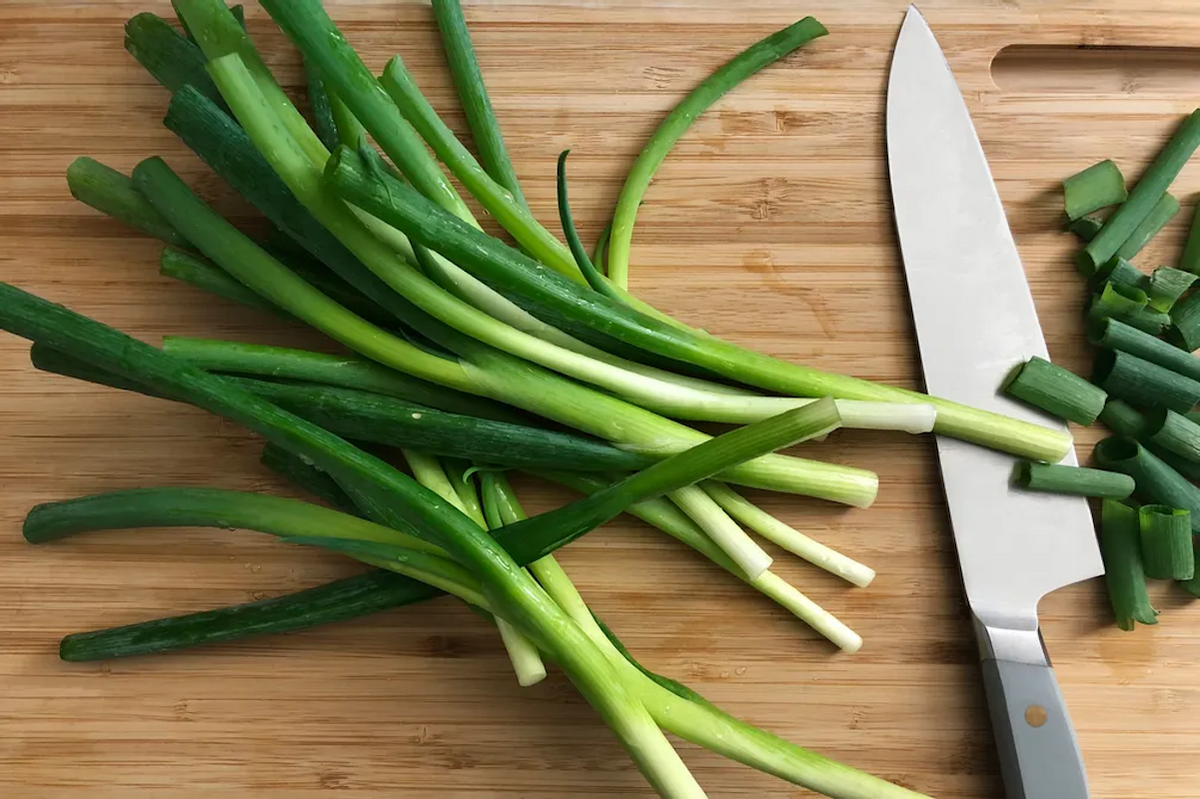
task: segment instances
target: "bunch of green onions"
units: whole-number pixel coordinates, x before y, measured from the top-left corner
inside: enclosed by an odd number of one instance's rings
[[[771,571],[771,557],[744,528],[861,587],[875,572],[800,533],[747,500],[732,485],[791,492],[864,508],[875,500],[878,478],[864,470],[775,454],[777,450],[845,427],[941,433],[1051,464],[1068,452],[1071,438],[1060,432],[920,394],[780,361],[688,327],[630,294],[627,285],[635,217],[656,168],[698,115],[738,83],[820,35],[826,29],[808,17],[751,46],[703,82],[669,114],[633,166],[596,257],[589,256],[570,219],[565,154],[559,160],[559,210],[565,245],[530,213],[491,108],[457,0],[433,0],[434,11],[479,156],[478,160],[440,119],[398,56],[376,77],[315,0],[262,0],[263,7],[304,54],[313,124],[292,105],[246,33],[242,14],[219,0],[175,0],[184,33],[152,14],[137,15],[126,26],[126,47],[172,95],[166,125],[273,224],[267,241],[253,241],[212,210],[159,158],[146,159],[128,177],[84,157],[73,163],[67,177],[75,197],[165,242],[162,273],[239,302],[310,325],[347,349],[344,356],[211,340],[167,338],[159,349],[1,283],[0,327],[33,341],[32,360],[39,369],[198,406],[241,423],[268,439],[262,461],[327,505],[210,489],[141,489],[42,505],[29,512],[24,534],[34,544],[97,529],[194,525],[255,530],[342,553],[377,568],[370,573],[273,600],[66,637],[60,651],[68,661],[127,656],[311,626],[451,593],[495,623],[523,686],[544,678],[546,659],[559,665],[618,736],[652,786],[664,797],[702,796],[702,791],[663,735],[664,730],[787,780],[836,797],[902,797],[916,794],[808,752],[727,715],[685,687],[642,668],[589,609],[551,553],[624,511],[680,540],[787,609],[847,652],[862,645],[858,635]],[[572,487],[584,498],[528,520],[505,475],[517,469]],[[515,246],[484,232],[444,170],[460,183],[512,239]],[[744,425],[713,439],[683,422]]]

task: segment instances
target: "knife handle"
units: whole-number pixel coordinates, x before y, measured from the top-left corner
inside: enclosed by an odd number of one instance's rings
[[[984,684],[998,750],[1007,799],[1086,799],[1090,796],[1079,745],[1053,670],[1049,665],[1037,665],[988,658],[982,662]]]

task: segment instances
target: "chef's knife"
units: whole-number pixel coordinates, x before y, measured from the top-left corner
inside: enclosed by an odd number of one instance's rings
[[[887,151],[896,222],[927,390],[934,395],[1048,425],[1057,423],[1004,397],[998,390],[1009,371],[1032,356],[1049,358],[1020,259],[984,154],[957,83],[931,30],[915,7],[909,8],[899,35],[892,62],[887,95]],[[1024,492],[1011,486],[1012,458],[956,440],[937,437],[940,468],[964,584],[980,647],[985,687],[1008,799],[1082,799],[1089,796],[1079,746],[1038,629],[1037,605],[1043,595],[1063,586],[1104,573],[1088,507],[1082,498]],[[1076,464],[1073,450],[1064,462]]]

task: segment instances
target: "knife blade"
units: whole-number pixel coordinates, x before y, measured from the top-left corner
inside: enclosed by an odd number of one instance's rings
[[[999,389],[1009,372],[1032,356],[1049,357],[1023,268],[983,151],[958,85],[935,37],[915,5],[908,10],[895,47],[887,89],[886,122],[887,155],[895,218],[927,392],[946,398],[1044,424],[1061,424],[1004,396]],[[1073,799],[1089,796],[1078,744],[1039,633],[1036,605],[1047,592],[1104,573],[1090,512],[1083,498],[1025,492],[1011,486],[1012,458],[953,439],[936,438],[943,485],[965,590],[980,646],[986,690],[1008,799]],[[1063,462],[1076,464],[1073,450]]]

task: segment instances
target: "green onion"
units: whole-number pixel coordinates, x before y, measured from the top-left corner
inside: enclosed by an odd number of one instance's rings
[[[330,161],[326,175],[327,183],[354,203],[406,232],[417,243],[440,251],[460,266],[503,291],[515,293],[589,322],[627,343],[699,366],[734,379],[780,393],[874,401],[927,402],[937,406],[937,431],[1043,460],[1061,460],[1068,438],[1062,432],[902,390],[787,363],[733,345],[706,334],[697,334],[667,325],[585,287],[578,286],[538,266],[516,250],[442,212],[404,184],[386,177],[367,173],[355,153],[341,147]]]
[[[670,498],[685,514],[694,520],[723,552],[752,580],[758,577],[772,565],[772,558],[751,538],[738,525],[710,496],[697,486],[689,486],[670,493]]]
[[[1084,425],[1093,424],[1103,408],[1106,400],[1105,392],[1069,371],[1042,358],[1035,356],[1015,371],[1004,387],[1006,393],[1062,419],[1066,419]]]
[[[453,81],[483,166],[494,180],[510,192],[515,200],[523,206],[528,207],[507,150],[488,95],[459,0],[433,0],[432,5]]]
[[[598,239],[592,255],[593,264],[601,271],[606,271],[606,250],[611,234],[611,225],[606,225]]]
[[[42,371],[69,377],[87,382],[165,399],[168,397],[136,382],[95,366],[87,362],[40,342],[34,342],[30,349],[30,359],[33,366]]]
[[[1181,457],[1169,451],[1151,444],[1147,445],[1147,449],[1159,458],[1165,464],[1192,483],[1200,483],[1200,465],[1195,462]]]
[[[1198,204],[1192,219],[1184,249],[1179,260],[1179,268],[1194,274],[1200,274],[1200,204]]]
[[[1200,401],[1200,382],[1128,353],[1115,350],[1101,350],[1096,357],[1093,380],[1112,397],[1125,400],[1136,406],[1149,406],[1160,405],[1182,413],[1189,411]]]
[[[1081,268],[1088,274],[1113,257],[1151,213],[1200,142],[1200,110],[1187,117],[1129,194],[1128,198],[1106,222],[1102,229],[1080,254],[1079,261]]]
[[[1097,419],[1113,432],[1123,437],[1140,439],[1147,428],[1148,423],[1144,416],[1134,408],[1123,401],[1118,399],[1109,399]]]
[[[638,209],[655,173],[670,150],[700,115],[721,97],[740,83],[806,43],[827,34],[825,27],[811,17],[807,17],[752,45],[713,73],[676,105],[652,135],[628,174],[617,203],[613,218],[608,259],[608,277],[621,288],[627,287],[632,235]]]
[[[448,412],[519,424],[529,424],[529,419],[501,405],[482,398],[452,390],[387,368],[373,362],[350,355],[333,355],[293,349],[237,342],[170,336],[164,336],[162,347],[164,352],[187,361],[207,371],[324,384],[389,396]]]
[[[1172,194],[1163,194],[1152,208],[1150,213],[1133,231],[1128,238],[1117,250],[1117,256],[1128,259],[1133,258],[1172,219],[1179,209],[1179,202]]]
[[[1093,284],[1103,286],[1106,282],[1118,286],[1124,286],[1133,289],[1143,289],[1146,277],[1138,268],[1123,258],[1116,256],[1105,264],[1096,272],[1091,281]]]
[[[1104,284],[1101,294],[1093,296],[1093,316],[1103,318],[1114,316],[1121,317],[1134,316],[1148,305],[1148,296],[1141,288],[1112,282]]]
[[[1105,567],[1105,580],[1109,597],[1118,626],[1123,630],[1132,630],[1137,622],[1143,624],[1156,624],[1157,611],[1152,606],[1146,590],[1145,577],[1141,560],[1138,511],[1116,500],[1105,499],[1102,506],[1100,538],[1101,552]]]
[[[325,502],[336,510],[352,515],[361,516],[360,511],[349,496],[332,477],[276,445],[269,443],[263,449],[260,458],[260,463],[295,486],[304,490]]]
[[[1092,454],[1101,467],[1124,473],[1134,478],[1138,497],[1160,504],[1192,511],[1192,523],[1197,524],[1200,511],[1200,490],[1156,456],[1131,439],[1119,438],[1108,438],[1097,444]]]
[[[277,315],[288,320],[292,317],[233,278],[227,273],[204,259],[174,247],[167,246],[163,251],[159,267],[160,274],[193,286],[207,292],[253,308]]]
[[[168,244],[186,247],[188,243],[151,205],[135,188],[130,178],[88,157],[80,157],[73,161],[67,171],[68,186],[73,196],[83,203]]]
[[[1166,342],[1115,319],[1104,319],[1094,326],[1090,338],[1091,343],[1105,349],[1121,351],[1158,365],[1171,371],[1200,382],[1200,359]]]
[[[1200,348],[1200,290],[1191,294],[1173,306],[1170,315],[1172,324],[1171,331],[1171,337],[1179,346],[1191,353]]]
[[[572,254],[577,265],[591,287],[597,291],[605,294],[616,300],[621,301],[620,295],[604,278],[593,263],[580,239],[572,218],[569,203],[566,174],[566,160],[570,150],[564,150],[558,158],[557,175],[557,191],[560,220]]]
[[[1063,180],[1064,208],[1068,218],[1073,221],[1102,208],[1124,202],[1128,196],[1123,175],[1112,160],[1103,160]]]
[[[163,19],[151,13],[140,13],[128,20],[125,26],[125,48],[139,64],[143,66],[158,83],[170,91],[175,92],[189,85],[213,101],[220,102],[220,95],[205,68],[207,60],[198,46]]]
[[[1200,597],[1200,548],[1194,547],[1194,564],[1193,571],[1194,575],[1192,579],[1177,582],[1180,587],[1194,596]]]
[[[1155,310],[1169,312],[1182,295],[1188,290],[1197,278],[1196,274],[1165,266],[1156,269],[1149,277],[1145,288],[1149,301],[1149,306]]]
[[[722,482],[710,480],[702,483],[702,488],[723,509],[738,521],[773,543],[815,565],[860,587],[866,587],[875,577],[874,570],[806,536],[753,504]]]
[[[1195,575],[1192,527],[1189,510],[1159,505],[1144,505],[1139,510],[1139,521],[1142,562],[1146,576],[1158,579],[1191,580]]]
[[[1156,409],[1147,415],[1146,443],[1170,452],[1187,460],[1200,464],[1200,425],[1175,411],[1167,409]]]
[[[1131,314],[1113,314],[1112,309],[1094,301],[1088,312],[1088,318],[1091,323],[1097,323],[1107,318],[1117,318],[1130,326],[1153,336],[1158,336],[1163,334],[1171,323],[1171,315],[1144,307]]]
[[[1092,216],[1085,216],[1078,219],[1071,221],[1066,229],[1075,234],[1082,242],[1089,242],[1097,235],[1104,225],[1104,220],[1098,217]]]
[[[305,59],[304,67],[307,83],[309,104],[315,130],[323,145],[331,151],[341,144],[331,102],[331,98],[319,69],[309,61]]]
[[[1019,464],[1016,481],[1022,488],[1043,492],[1123,499],[1131,495],[1135,488],[1135,481],[1130,475],[1094,469],[1069,466],[1040,464],[1026,461]]]

